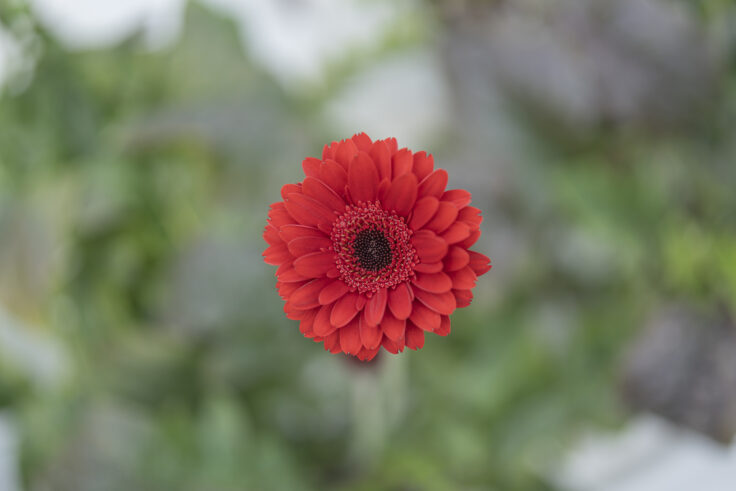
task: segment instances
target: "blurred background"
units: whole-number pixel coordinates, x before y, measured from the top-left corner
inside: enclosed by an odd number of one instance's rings
[[[0,491],[235,490],[413,490],[726,491],[736,480],[736,200],[736,2],[728,0],[196,0],[0,0]],[[429,337],[423,349],[361,365],[302,338],[296,323],[285,318],[270,267],[262,263],[262,232],[269,204],[280,199],[281,184],[301,180],[301,159],[321,154],[322,144],[361,132],[434,154],[437,164],[450,172],[450,187],[468,188],[486,217],[477,249],[491,257],[495,268],[478,282],[473,305],[454,314],[449,338]]]

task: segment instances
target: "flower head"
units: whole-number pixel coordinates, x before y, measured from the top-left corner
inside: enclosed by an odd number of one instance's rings
[[[362,132],[351,138],[325,146],[321,159],[307,157],[302,164],[306,177],[301,183],[284,185],[281,191],[283,201],[272,204],[263,237],[269,245],[263,255],[268,264],[276,265],[277,289],[286,303],[284,309],[289,318],[300,321],[300,331],[333,353],[343,352],[365,360],[373,359],[381,347],[394,354],[408,347],[415,350],[423,347],[425,331],[445,336],[450,332],[450,314],[456,309],[470,304],[476,279],[490,269],[489,259],[482,254],[468,250],[480,236],[481,211],[469,205],[472,196],[465,189],[445,190],[448,178],[446,171],[433,168],[433,157],[423,152],[413,153],[405,148],[399,149],[395,138],[373,141]]]

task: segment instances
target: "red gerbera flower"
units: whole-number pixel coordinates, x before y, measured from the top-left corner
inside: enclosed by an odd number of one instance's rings
[[[306,177],[301,183],[284,185],[281,191],[283,201],[272,204],[264,236],[269,246],[263,254],[267,263],[278,266],[276,287],[286,303],[284,309],[289,318],[300,321],[300,331],[333,353],[343,352],[365,360],[371,360],[382,346],[394,355],[407,347],[417,350],[423,346],[425,330],[444,336],[450,333],[450,314],[456,309],[470,304],[477,277],[490,269],[489,259],[484,255],[467,249],[480,237],[481,210],[470,206],[471,193],[460,189],[444,191],[449,177],[444,169],[433,170],[433,157],[423,152],[413,153],[405,148],[399,149],[394,138],[374,142],[362,133],[324,147],[322,159],[306,158],[302,164]]]

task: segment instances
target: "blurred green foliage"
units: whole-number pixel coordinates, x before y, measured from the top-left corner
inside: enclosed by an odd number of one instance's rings
[[[550,126],[530,112],[522,119],[538,156],[517,169],[518,184],[502,196],[471,188],[480,201],[494,207],[483,244],[496,266],[480,283],[473,307],[454,314],[452,336],[429,339],[421,352],[382,357],[368,369],[327,353],[301,337],[294,323],[284,318],[269,267],[262,264],[260,235],[269,203],[278,199],[279,184],[297,180],[302,157],[317,154],[330,135],[319,112],[332,92],[373,58],[356,56],[333,68],[327,90],[295,95],[284,91],[244,53],[234,23],[202,7],[189,6],[181,40],[163,51],[144,50],[137,36],[111,49],[70,52],[38,25],[32,28],[39,50],[32,77],[22,89],[4,91],[0,105],[0,306],[27,329],[58,342],[66,355],[64,377],[51,387],[37,383],[12,359],[0,359],[0,406],[15,413],[22,432],[22,472],[28,490],[188,490],[459,489],[544,490],[553,486],[545,477],[575,437],[591,425],[619,425],[626,415],[616,397],[617,365],[622,347],[658,304],[674,299],[708,310],[736,308],[736,140],[732,131],[736,106],[735,64],[725,65],[714,100],[686,125],[668,129],[600,127],[581,137]],[[492,245],[511,224],[511,247],[520,249],[514,268],[497,262]],[[25,8],[3,6],[0,18],[7,27],[30,15]],[[391,33],[382,49],[391,52],[422,38]],[[701,21],[705,27],[729,4],[704,1]],[[454,149],[429,149],[447,158]]]

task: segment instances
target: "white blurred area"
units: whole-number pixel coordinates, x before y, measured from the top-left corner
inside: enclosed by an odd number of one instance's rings
[[[11,363],[17,369],[34,385],[41,389],[52,389],[63,382],[68,368],[68,355],[54,338],[45,335],[45,331],[26,325],[9,315],[0,304],[0,358]]]
[[[441,131],[448,122],[447,115],[450,111],[448,90],[439,61],[427,50],[416,49],[400,54],[394,55],[372,66],[333,96],[326,108],[325,115],[327,123],[346,136],[353,133],[364,131],[375,139],[395,137],[405,146],[412,148],[426,147],[432,137]]]
[[[348,50],[381,39],[381,34],[405,2],[341,0],[201,0],[202,4],[211,6],[231,16],[240,26],[245,46],[253,57],[260,62],[285,85],[320,82],[326,62],[339,58]],[[114,45],[138,30],[142,31],[145,40],[153,49],[175,40],[180,30],[186,0],[124,0],[112,2],[101,2],[97,0],[31,0],[35,12],[48,28],[70,47],[79,49]]]
[[[382,35],[395,17],[403,2],[344,0],[205,0],[205,4],[213,5],[228,13],[240,24],[246,47],[253,56],[285,85],[321,82],[324,74],[323,69],[329,61],[338,59],[348,51],[357,47],[365,47],[382,39]]]
[[[180,26],[183,4],[182,0],[129,0],[109,2],[101,2],[97,0],[30,0],[34,13],[59,39],[72,48],[88,48],[114,45],[138,29],[142,29],[146,40],[150,45],[155,46],[169,41],[177,35]]]
[[[31,383],[41,389],[52,390],[60,385],[66,375],[68,366],[68,355],[54,338],[40,334],[39,330],[25,325],[12,317],[0,306],[0,360],[10,364]],[[20,491],[21,487],[19,478],[20,444],[18,431],[11,411],[0,411],[0,491]]]
[[[636,417],[617,434],[588,434],[568,453],[553,480],[563,489],[570,491],[733,491],[736,481],[736,442],[726,448],[699,434],[677,427],[657,417],[649,415]]]
[[[18,43],[12,35],[0,24],[0,88],[13,71],[15,71],[20,63],[21,49]]]
[[[306,89],[323,87],[328,83],[326,69],[358,49],[364,52],[380,49],[381,44],[399,19],[417,15],[416,2],[380,0],[201,0],[202,4],[222,12],[235,20],[239,26],[244,47],[252,58],[271,74],[284,89],[298,92]],[[423,146],[444,128],[449,97],[439,62],[433,52],[419,49],[373,64],[336,94],[323,115],[328,126],[337,134],[350,135],[364,130],[375,138],[394,136],[408,146]],[[182,0],[129,0],[113,2],[100,2],[96,0],[31,0],[34,12],[44,25],[71,49],[81,50],[115,45],[134,33],[140,31],[149,49],[161,48],[176,40],[180,32],[186,1]],[[3,45],[8,53],[17,53],[9,39],[5,44],[0,30],[0,85],[3,71]]]
[[[7,491],[20,491],[20,482],[18,468],[18,435],[11,416],[4,412],[0,412],[0,490]]]

